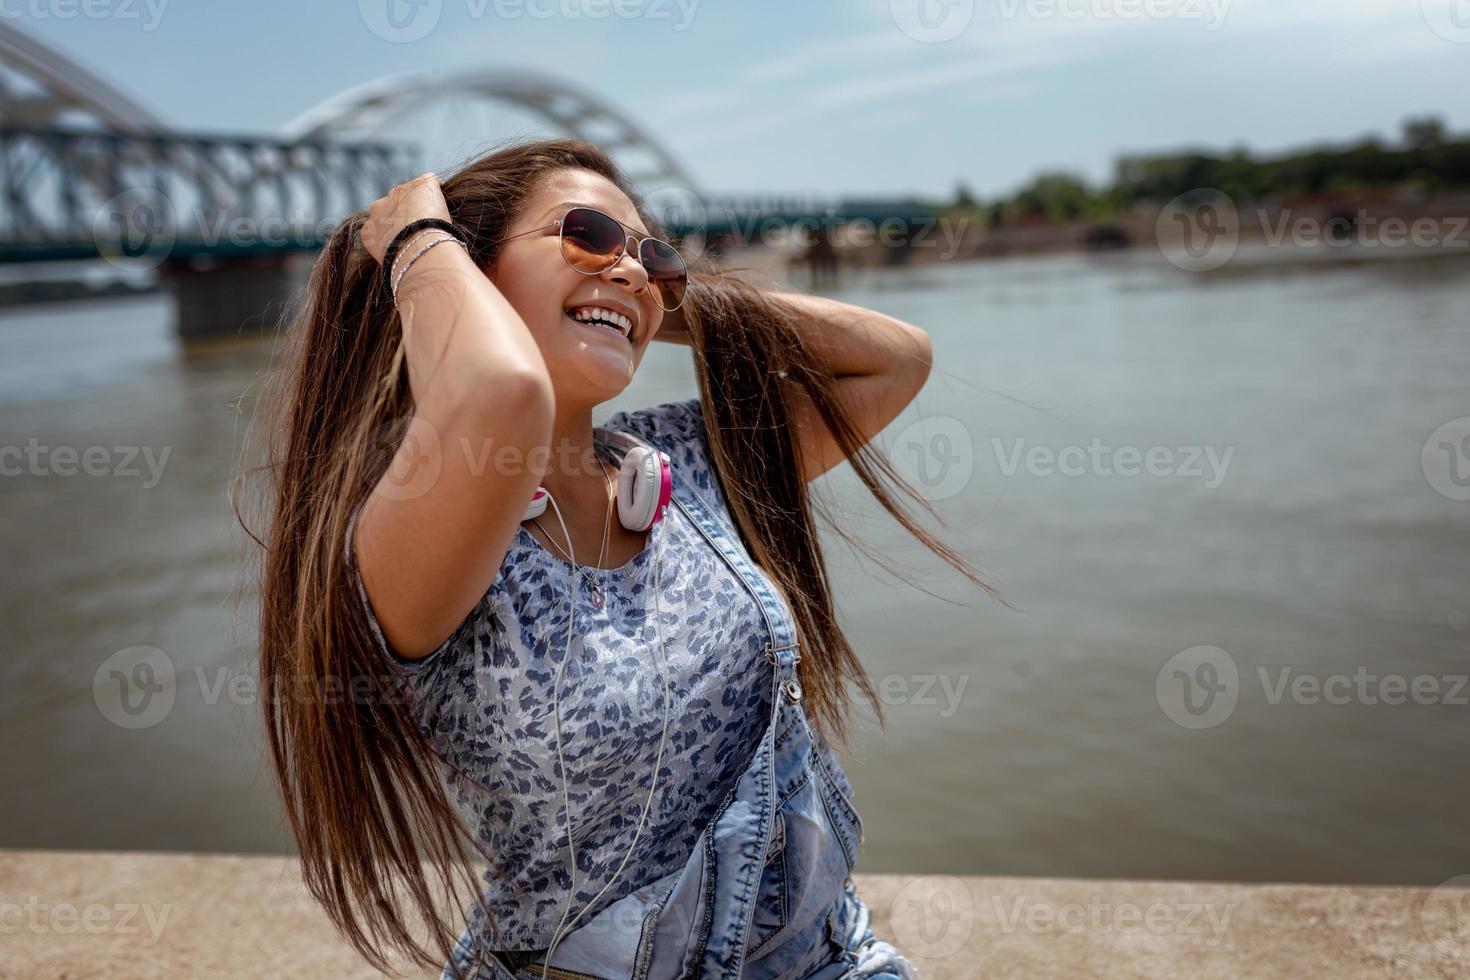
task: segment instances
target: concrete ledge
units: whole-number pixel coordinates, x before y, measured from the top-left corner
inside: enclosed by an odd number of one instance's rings
[[[1470,890],[1442,889],[857,874],[859,892],[873,911],[875,930],[910,955],[927,980],[991,977],[1159,977],[1299,980],[1305,977],[1470,977]],[[294,857],[169,853],[0,850],[0,977],[250,977],[337,978],[378,976],[342,941],[302,886]]]

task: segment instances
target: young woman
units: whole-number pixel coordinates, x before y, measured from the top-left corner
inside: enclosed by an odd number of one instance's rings
[[[900,952],[874,935],[850,876],[863,830],[830,740],[843,747],[850,684],[881,714],[873,687],[836,622],[806,484],[845,459],[903,526],[983,588],[973,569],[893,502],[884,478],[921,500],[867,443],[917,395],[932,365],[928,337],[914,326],[844,303],[757,289],[735,276],[685,268],[610,158],[583,140],[512,143],[440,182],[432,173],[406,183],[338,226],[316,264],[292,331],[269,432],[271,493],[261,581],[261,670],[269,750],[309,887],[347,939],[380,970],[395,950],[451,978],[915,977]],[[592,421],[593,409],[625,390],[653,339],[690,346],[701,396]],[[440,916],[469,900],[463,927]],[[478,878],[465,843],[489,866]]]

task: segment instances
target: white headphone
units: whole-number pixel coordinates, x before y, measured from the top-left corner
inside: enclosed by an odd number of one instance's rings
[[[624,455],[618,480],[617,506],[620,522],[627,530],[647,531],[662,517],[671,500],[672,490],[671,466],[667,455],[643,445],[633,445]],[[551,494],[543,487],[538,487],[526,509],[523,522],[543,515]]]
[[[669,716],[668,670],[661,629],[660,578],[660,532],[658,528],[672,497],[672,473],[668,455],[638,443],[626,451],[619,474],[617,508],[622,526],[634,531],[653,530],[655,629],[658,637],[663,714],[663,725],[651,783],[632,843],[603,888],[569,922],[566,918],[577,891],[577,867],[567,770],[563,756],[559,695],[560,684],[575,633],[574,614],[580,571],[559,506],[545,487],[539,487],[527,508],[525,521],[541,515],[550,501],[567,543],[571,566],[567,644],[552,687],[557,762],[561,770],[570,862],[571,885],[560,921],[545,955],[540,980],[547,980],[555,948],[577,920],[602,897],[617,879],[633,853],[646,824],[646,819],[659,781],[663,751],[667,740]],[[612,435],[631,440],[620,432]]]

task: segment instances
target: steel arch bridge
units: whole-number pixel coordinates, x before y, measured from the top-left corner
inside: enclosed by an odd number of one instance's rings
[[[699,195],[698,187],[685,169],[637,123],[593,95],[549,75],[530,71],[486,69],[465,71],[413,73],[382,78],[348,89],[298,116],[282,129],[286,139],[314,139],[337,137],[377,139],[395,131],[407,117],[438,101],[450,101],[460,113],[468,101],[477,100],[512,107],[540,120],[558,134],[591,141],[617,158],[632,183],[644,190],[673,187]]]
[[[175,131],[138,101],[0,18],[0,263],[127,256],[163,261],[202,256],[227,257],[310,251],[320,247],[334,222],[422,169],[434,135],[409,143],[403,133],[439,106],[448,108],[447,129],[460,140],[502,128],[473,126],[474,108],[494,105],[533,118],[543,130],[591,141],[612,155],[668,234],[742,237],[764,222],[789,225],[807,220],[918,220],[929,213],[911,203],[841,201],[810,196],[710,196],[672,155],[632,119],[589,92],[538,71],[492,69],[412,73],[382,78],[343,91],[301,114],[273,135],[198,134]]]
[[[81,115],[120,133],[141,133],[162,130],[165,124],[142,105],[64,55],[34,39],[5,20],[0,19],[0,63],[7,71],[0,79],[0,118],[7,127],[40,126],[51,128],[64,125],[69,117]]]
[[[591,95],[543,74],[501,70],[417,73],[384,78],[351,88],[308,110],[272,136],[199,134],[176,131],[132,98],[53,49],[0,20],[0,262],[125,257],[158,263],[200,256],[229,257],[311,251],[321,247],[335,219],[366,204],[423,167],[423,147],[403,141],[401,129],[435,103],[451,102],[457,115],[474,103],[499,104],[529,115],[557,134],[592,140],[614,156],[641,192],[682,194],[684,200],[702,200],[695,183],[675,159],[632,120]]]
[[[0,264],[108,258],[132,269],[158,269],[179,299],[181,333],[218,332],[204,320],[234,320],[240,309],[258,311],[290,289],[283,281],[289,256],[319,250],[337,221],[423,169],[424,144],[404,139],[404,133],[438,106],[447,108],[450,134],[462,140],[474,132],[504,132],[500,126],[473,126],[475,106],[492,106],[533,118],[542,129],[593,142],[613,157],[668,234],[693,239],[728,241],[768,220],[784,226],[807,220],[915,220],[928,210],[903,202],[845,202],[806,197],[712,197],[705,194],[678,161],[637,123],[598,98],[556,78],[530,71],[490,70],[415,73],[384,78],[348,89],[305,112],[274,135],[201,134],[177,131],[136,100],[62,54],[0,19]],[[229,292],[231,305],[223,313],[217,296]]]
[[[334,219],[373,200],[413,170],[414,150],[406,145],[248,135],[195,134],[175,130],[134,99],[53,49],[0,19],[0,263],[127,258],[130,266],[153,266],[200,257],[267,256],[319,249]]]

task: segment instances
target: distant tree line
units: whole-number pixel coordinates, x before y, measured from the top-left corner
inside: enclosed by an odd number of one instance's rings
[[[1375,137],[1344,147],[1314,147],[1271,158],[1257,158],[1242,147],[1224,156],[1198,150],[1148,156],[1126,156],[1117,161],[1111,186],[1095,189],[1079,176],[1064,172],[1043,172],[1012,196],[982,205],[967,187],[958,188],[954,203],[957,208],[986,211],[992,226],[1018,216],[1044,216],[1056,221],[1105,220],[1134,205],[1161,204],[1189,191],[1214,187],[1239,201],[1294,195],[1317,194],[1399,186],[1415,186],[1429,197],[1450,190],[1470,188],[1470,139],[1448,137],[1443,122],[1433,116],[1406,120],[1399,145],[1387,145]]]

